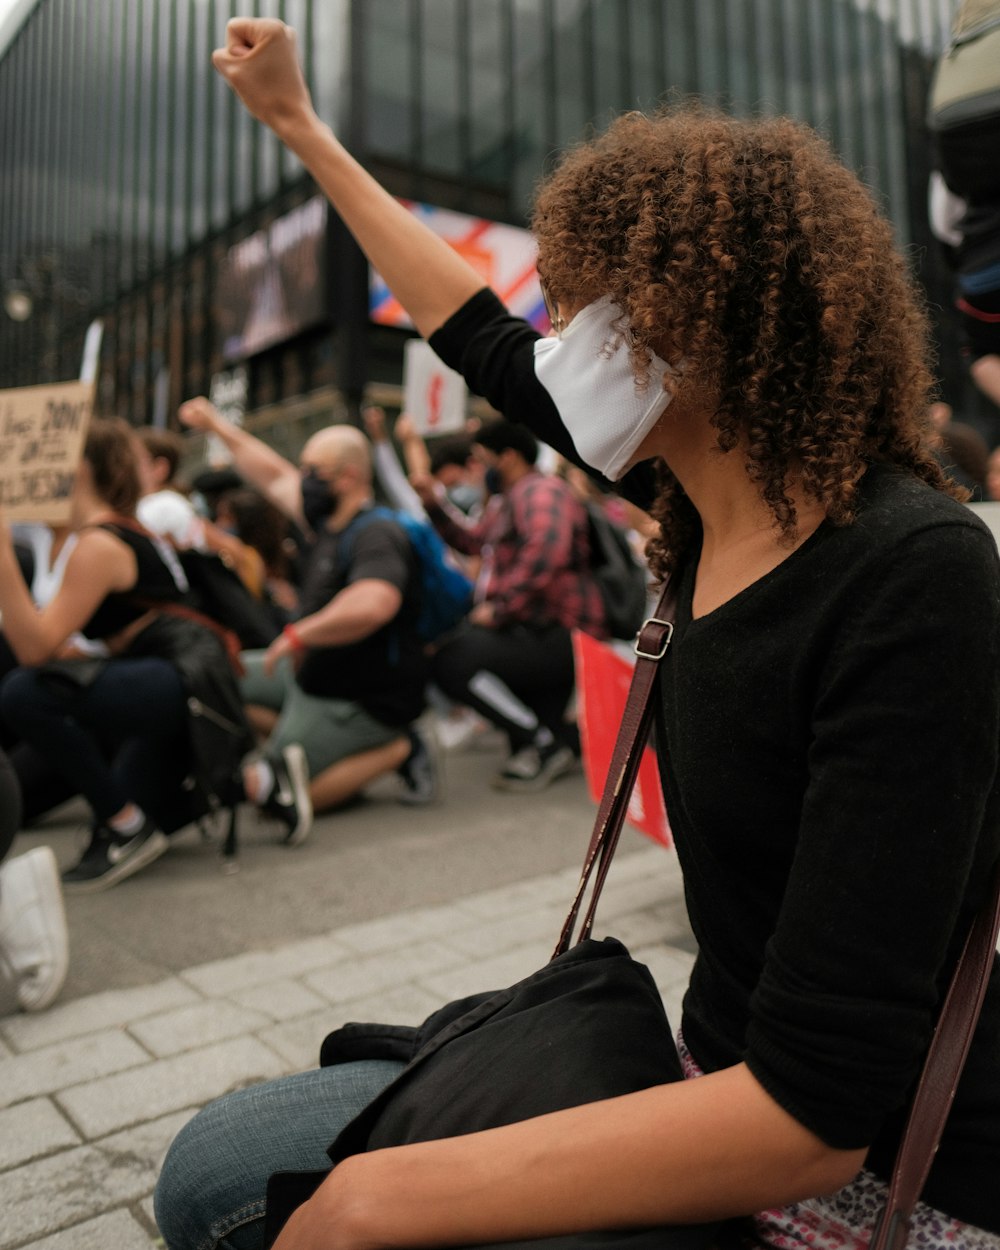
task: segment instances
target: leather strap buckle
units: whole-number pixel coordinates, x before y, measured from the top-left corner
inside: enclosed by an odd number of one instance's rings
[[[674,628],[672,622],[655,617],[645,619],[639,632],[634,646],[634,650],[637,657],[657,661],[663,658],[670,644]],[[644,633],[650,625],[664,627],[665,631],[659,650],[655,651],[642,649]]]

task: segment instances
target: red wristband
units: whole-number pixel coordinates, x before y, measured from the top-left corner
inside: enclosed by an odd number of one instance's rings
[[[289,642],[293,650],[300,655],[305,652],[306,647],[300,636],[298,631],[294,625],[290,623],[284,627],[282,632]]]

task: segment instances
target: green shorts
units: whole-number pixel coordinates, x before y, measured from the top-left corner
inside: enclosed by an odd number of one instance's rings
[[[293,743],[301,744],[306,754],[310,778],[314,777],[336,762],[388,743],[404,736],[405,730],[383,724],[355,702],[306,694],[298,685],[290,660],[285,656],[278,664],[273,675],[269,677],[263,671],[264,650],[243,652],[241,658],[246,670],[240,684],[244,703],[268,708],[280,713],[279,719],[268,741],[264,752],[266,757],[277,757],[283,748]]]

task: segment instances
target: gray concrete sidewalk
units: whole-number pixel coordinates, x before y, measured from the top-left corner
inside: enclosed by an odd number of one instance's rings
[[[515,981],[547,960],[577,882],[575,867],[365,922],[346,924],[318,936],[192,966],[149,984],[79,997],[39,1015],[0,1019],[0,1250],[144,1250],[157,1241],[151,1197],[160,1160],[171,1138],[202,1104],[229,1090],[315,1065],[324,1033],[350,1019],[415,1023],[448,999]],[[615,934],[652,969],[674,1021],[694,956],[674,854],[652,847],[618,854],[602,900],[598,932]]]

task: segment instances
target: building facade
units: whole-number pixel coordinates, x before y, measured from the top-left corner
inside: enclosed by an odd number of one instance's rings
[[[279,17],[295,27],[318,110],[389,189],[422,211],[451,210],[488,224],[524,227],[533,186],[558,151],[625,108],[651,108],[672,95],[697,94],[737,113],[787,113],[817,126],[881,198],[935,303],[947,304],[947,278],[927,229],[925,203],[930,157],[922,114],[934,59],[947,40],[949,0],[471,0],[65,0],[39,0],[28,9],[0,58],[0,388],[76,377],[87,326],[100,317],[104,329],[98,368],[98,407],[138,422],[168,422],[184,397],[211,393],[246,410],[260,428],[289,429],[353,411],[364,391],[392,399],[408,330],[378,313],[366,264],[297,162],[243,110],[210,65],[211,50],[223,42],[226,21],[239,11]],[[948,317],[941,316],[941,370],[960,407],[971,403]]]

